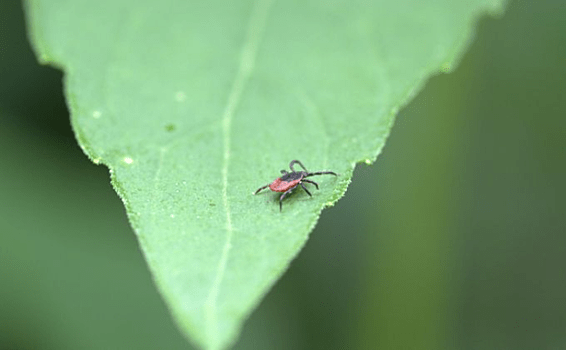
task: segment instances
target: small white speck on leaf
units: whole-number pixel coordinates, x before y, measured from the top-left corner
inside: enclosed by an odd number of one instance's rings
[[[133,159],[129,157],[124,157],[123,160],[126,164],[131,164],[133,163]]]
[[[95,119],[99,119],[101,117],[102,113],[100,111],[96,110],[94,112],[93,110],[92,117]]]
[[[182,102],[186,100],[186,96],[184,92],[182,91],[177,91],[175,95],[175,100],[178,102]]]

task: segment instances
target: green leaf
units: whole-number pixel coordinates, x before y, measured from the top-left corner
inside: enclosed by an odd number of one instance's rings
[[[32,41],[40,60],[64,69],[66,93],[71,111],[73,127],[82,148],[93,161],[109,166],[113,184],[124,204],[157,285],[183,332],[203,348],[223,348],[233,342],[242,323],[300,250],[324,207],[332,204],[344,194],[357,161],[371,163],[382,149],[397,110],[420,88],[429,75],[452,68],[470,39],[474,21],[485,11],[500,12],[503,1],[494,0],[421,2],[279,1],[188,2],[184,1],[90,1],[36,0],[26,3]],[[281,213],[275,195],[266,192],[254,197],[252,191],[276,178],[292,159],[300,159],[310,171],[330,169],[340,173],[340,177],[324,176],[317,178],[321,188],[310,198],[301,190],[286,199]]]

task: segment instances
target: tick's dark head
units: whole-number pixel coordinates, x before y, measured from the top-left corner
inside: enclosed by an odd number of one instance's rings
[[[300,172],[289,172],[283,175],[280,179],[283,181],[290,182],[295,180],[299,180],[306,176],[307,173],[302,171],[298,171]]]

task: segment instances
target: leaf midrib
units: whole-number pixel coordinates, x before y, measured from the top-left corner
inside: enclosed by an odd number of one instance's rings
[[[231,248],[233,232],[230,207],[228,196],[228,170],[230,161],[231,131],[232,120],[239,103],[246,84],[254,68],[258,49],[273,0],[257,0],[254,4],[247,28],[246,35],[241,52],[238,70],[227,99],[222,118],[223,148],[222,183],[222,198],[224,210],[226,214],[226,238],[218,264],[216,275],[205,302],[205,316],[207,328],[208,339],[217,339],[218,328],[216,307],[219,293]]]

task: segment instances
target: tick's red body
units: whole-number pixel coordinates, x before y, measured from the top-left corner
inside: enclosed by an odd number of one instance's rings
[[[292,172],[288,172],[284,170],[281,170],[282,176],[276,179],[270,184],[260,187],[254,194],[258,193],[262,190],[269,187],[269,189],[275,192],[280,192],[284,193],[280,197],[280,212],[282,209],[282,201],[285,197],[288,194],[298,186],[301,186],[309,196],[313,196],[311,194],[304,185],[303,182],[307,182],[313,184],[318,190],[318,184],[311,180],[306,179],[306,177],[325,174],[329,174],[337,176],[337,174],[331,171],[322,171],[311,173],[305,168],[301,162],[297,160],[292,160],[289,166]],[[295,171],[293,167],[294,164],[298,164],[306,171]]]

